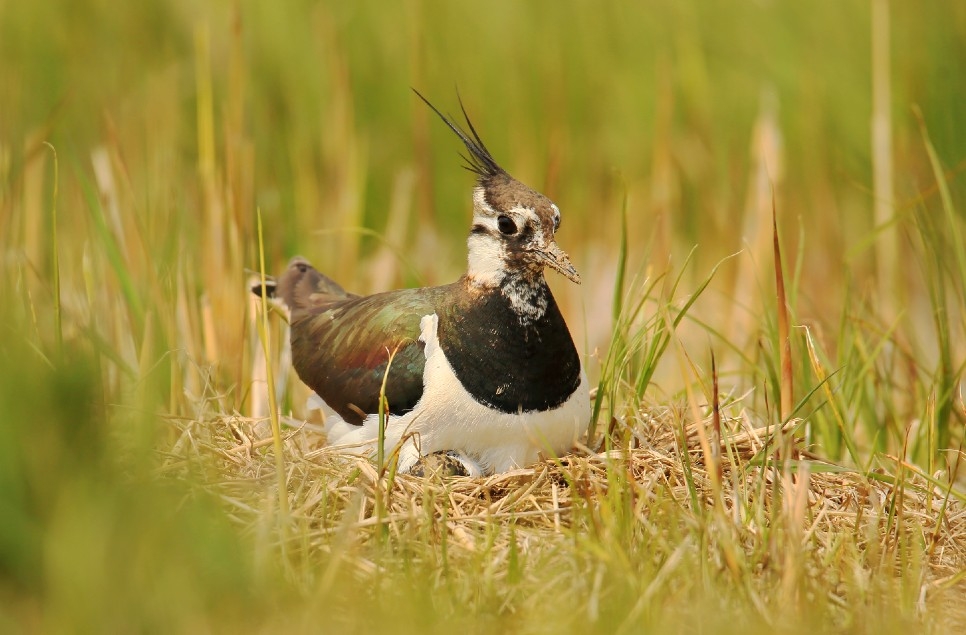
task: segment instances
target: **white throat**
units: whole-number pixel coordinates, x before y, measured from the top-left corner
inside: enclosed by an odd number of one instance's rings
[[[481,226],[489,229],[490,233],[478,234],[472,232],[467,241],[468,249],[468,261],[467,276],[475,284],[486,287],[494,287],[501,284],[506,275],[506,252],[503,243],[496,239],[493,234],[497,231],[496,222],[496,213],[486,200],[483,188],[478,186],[474,190],[473,196],[474,206],[474,215],[473,222],[474,226]]]
[[[500,286],[506,276],[506,255],[502,244],[489,235],[471,234],[468,240],[468,261],[467,276],[475,284],[486,287]]]

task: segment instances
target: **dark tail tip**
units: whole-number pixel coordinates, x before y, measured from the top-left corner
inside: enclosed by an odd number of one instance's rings
[[[269,299],[273,299],[276,297],[277,283],[274,279],[266,279],[266,282],[264,286],[265,290],[264,296]],[[262,287],[261,281],[251,286],[251,290],[254,295],[260,298],[263,296]]]

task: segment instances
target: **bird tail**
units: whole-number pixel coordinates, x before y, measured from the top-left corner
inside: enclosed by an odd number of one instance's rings
[[[297,256],[291,259],[285,272],[275,280],[266,281],[265,296],[282,301],[291,313],[292,322],[313,309],[358,296],[346,292],[343,287],[317,270],[304,258]],[[261,283],[252,286],[252,292],[259,296],[263,293]]]

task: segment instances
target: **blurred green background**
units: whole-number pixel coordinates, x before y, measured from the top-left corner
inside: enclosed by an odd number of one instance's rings
[[[408,90],[416,86],[447,112],[456,112],[456,87],[496,156],[522,178],[563,201],[577,236],[607,243],[613,219],[614,173],[619,173],[632,193],[631,216],[646,229],[660,212],[684,247],[699,243],[711,261],[742,246],[732,225],[743,217],[753,129],[766,101],[775,112],[782,140],[782,165],[771,167],[783,187],[782,214],[812,219],[840,244],[852,245],[871,229],[871,34],[869,2],[718,2],[492,3],[485,8],[464,2],[291,2],[282,7],[256,2],[145,2],[134,4],[81,0],[77,2],[4,3],[2,29],[4,155],[11,176],[24,167],[28,142],[40,135],[83,166],[90,148],[114,139],[123,146],[132,186],[143,201],[170,215],[182,208],[196,208],[198,31],[211,43],[205,70],[212,85],[215,147],[219,163],[231,157],[247,169],[245,222],[256,204],[275,227],[269,238],[277,250],[306,249],[303,221],[313,229],[334,224],[332,193],[352,187],[365,224],[382,229],[392,198],[394,180],[407,166],[420,166],[419,218],[437,221],[451,249],[460,249],[466,222],[467,180],[454,170],[457,144]],[[966,125],[959,113],[966,81],[959,69],[966,47],[964,8],[958,3],[892,3],[892,103],[898,202],[916,197],[933,182],[911,108],[920,107],[940,155],[955,168],[966,140]],[[653,182],[668,180],[670,205],[660,206]],[[655,174],[666,163],[671,177]],[[726,245],[710,243],[720,233]]]
[[[696,275],[763,236],[759,202],[762,173],[774,186],[790,264],[801,258],[802,311],[810,318],[839,314],[846,287],[894,290],[898,306],[919,301],[917,272],[895,266],[911,257],[901,222],[885,230],[891,280],[877,280],[872,170],[872,33],[869,2],[715,2],[493,3],[484,7],[464,2],[290,2],[283,7],[257,2],[4,2],[0,37],[6,242],[26,241],[27,255],[41,273],[49,273],[49,257],[39,244],[46,233],[42,212],[50,206],[50,162],[39,142],[53,143],[62,161],[61,213],[70,224],[79,193],[74,171],[92,180],[91,152],[99,148],[116,171],[117,208],[134,209],[141,234],[152,236],[145,260],[159,267],[192,253],[214,259],[207,282],[235,282],[234,265],[254,266],[253,211],[264,213],[272,268],[299,251],[358,291],[448,280],[462,271],[471,179],[458,169],[458,142],[408,90],[415,86],[445,111],[457,113],[457,88],[490,148],[512,173],[556,199],[565,213],[564,247],[575,253],[589,281],[582,290],[560,289],[572,314],[589,309],[588,320],[570,320],[588,351],[606,344],[610,325],[593,307],[607,306],[622,196],[627,193],[633,266],[682,258],[696,244]],[[900,221],[939,200],[913,108],[919,108],[959,201],[966,122],[960,114],[966,80],[958,69],[966,55],[966,12],[960,3],[892,3],[889,105],[891,112],[894,217]],[[346,229],[359,225],[378,231],[407,262],[375,260],[378,274],[361,271],[359,253],[373,254],[380,242]],[[732,300],[750,295],[737,265],[724,272],[721,291]],[[118,212],[115,230],[130,235],[127,218]],[[728,337],[746,338],[747,324]]]
[[[0,418],[0,630],[225,630],[283,602],[271,590],[280,572],[252,561],[252,536],[241,536],[192,480],[218,478],[213,465],[190,465],[191,478],[159,480],[154,469],[174,439],[164,417],[198,419],[250,411],[254,370],[245,269],[257,269],[256,209],[262,211],[270,270],[299,252],[356,292],[450,281],[463,271],[472,178],[459,168],[458,143],[409,90],[416,87],[446,113],[459,113],[457,91],[492,153],[512,174],[555,199],[564,213],[560,241],[585,279],[582,287],[552,279],[593,379],[612,336],[612,303],[625,198],[629,271],[678,272],[696,245],[678,294],[688,293],[731,253],[694,311],[702,322],[681,333],[702,361],[710,344],[719,352],[725,393],[760,385],[774,366],[770,216],[773,191],[790,284],[794,324],[808,324],[823,344],[829,369],[852,363],[856,436],[866,449],[897,450],[911,425],[925,447],[915,458],[927,466],[961,437],[961,385],[964,345],[962,213],[966,182],[966,3],[881,2],[890,20],[877,27],[888,81],[878,105],[873,102],[873,0],[583,2],[186,1],[0,0]],[[894,168],[877,221],[873,107],[888,114],[889,142],[877,160]],[[657,402],[681,397],[681,370],[658,372],[647,396]],[[797,339],[799,398],[817,382]],[[825,452],[841,458],[841,440],[815,433]],[[768,420],[767,396],[751,398]],[[930,163],[926,129],[940,164]]]

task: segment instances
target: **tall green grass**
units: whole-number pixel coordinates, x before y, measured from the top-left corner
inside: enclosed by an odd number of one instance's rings
[[[966,246],[963,235],[966,78],[956,64],[966,57],[966,9],[957,3],[891,3],[890,92],[873,100],[871,3],[857,0],[807,3],[659,2],[558,3],[374,2],[104,2],[0,3],[0,565],[0,631],[310,629],[317,623],[358,631],[387,627],[439,630],[448,622],[472,630],[830,630],[849,632],[939,628],[918,606],[921,589],[956,589],[955,575],[922,587],[936,546],[902,514],[902,496],[925,489],[940,519],[962,501],[963,384],[966,367]],[[273,478],[252,477],[248,498],[212,494],[240,465],[223,440],[244,439],[258,390],[254,338],[261,329],[267,350],[279,350],[278,333],[254,322],[245,273],[262,269],[257,220],[264,220],[264,267],[273,272],[298,252],[355,292],[450,281],[463,271],[472,179],[458,168],[458,143],[410,93],[413,86],[452,112],[458,88],[486,144],[511,173],[551,196],[564,212],[560,241],[586,280],[581,287],[550,279],[597,387],[590,444],[612,452],[600,492],[575,477],[569,521],[546,533],[520,519],[477,526],[470,551],[447,528],[459,524],[433,488],[424,491],[426,516],[400,529],[380,506],[378,541],[348,522],[368,513],[363,493],[342,503],[341,488],[360,487],[367,474],[336,475],[283,496],[307,466],[257,442],[248,449]],[[829,547],[803,532],[808,470],[842,470],[893,486],[882,516]],[[675,429],[681,484],[638,473],[620,453],[643,444],[642,429],[662,423]],[[796,447],[836,463],[821,467],[770,446],[749,461],[728,438],[739,426],[786,430]],[[875,155],[869,116],[890,104],[893,155]],[[892,163],[891,219],[876,218],[876,162]],[[709,502],[703,497],[701,469],[711,461],[734,466]],[[290,393],[278,401],[299,416],[305,391],[280,367]],[[712,416],[725,431],[688,450]],[[784,300],[775,292],[775,236],[780,239]],[[883,281],[889,252],[895,246],[895,281]],[[311,522],[302,508],[318,498]],[[724,504],[725,489],[745,498]]]

